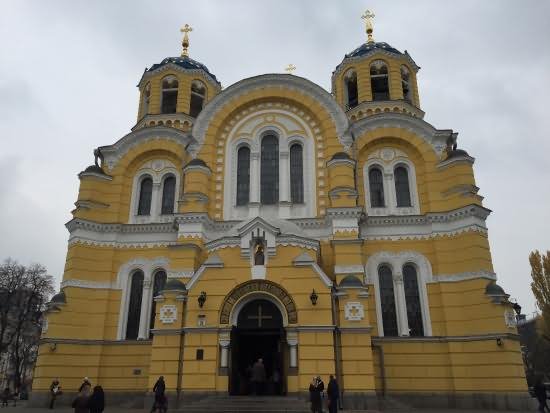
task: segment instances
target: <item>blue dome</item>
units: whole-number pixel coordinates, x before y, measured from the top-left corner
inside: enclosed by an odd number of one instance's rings
[[[162,62],[155,64],[148,69],[146,69],[146,72],[154,71],[165,65],[172,63],[184,69],[197,70],[202,70],[213,80],[217,83],[220,84],[215,75],[212,74],[205,65],[186,56],[182,57],[169,57],[162,60]]]
[[[369,55],[380,51],[389,53],[393,54],[397,56],[405,56],[410,62],[415,70],[418,70],[419,68],[405,49],[404,53],[401,52],[387,43],[383,42],[366,42],[361,45],[351,52],[345,55],[343,61],[336,67],[335,71],[348,59],[352,58],[356,58]]]

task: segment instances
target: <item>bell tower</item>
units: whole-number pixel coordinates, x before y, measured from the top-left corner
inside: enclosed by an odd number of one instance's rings
[[[420,109],[419,97],[416,77],[419,67],[407,52],[403,53],[384,42],[376,42],[374,38],[374,13],[368,10],[361,16],[365,23],[367,41],[345,56],[342,62],[337,66],[332,75],[332,91],[337,101],[343,108],[351,120],[357,120],[370,115],[385,112],[396,112],[405,113],[418,117],[423,117],[423,113]]]

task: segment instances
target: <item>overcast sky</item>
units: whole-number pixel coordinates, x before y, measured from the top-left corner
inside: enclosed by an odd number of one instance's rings
[[[475,175],[485,206],[494,211],[488,220],[490,243],[499,283],[531,313],[536,308],[530,289],[529,251],[550,249],[550,116],[549,112],[550,86],[550,2],[546,1],[380,1],[335,0],[217,1],[41,1],[3,0],[0,21],[0,239],[0,259],[11,257],[23,263],[41,262],[58,281],[62,278],[68,235],[64,225],[70,219],[79,184],[77,173],[93,162],[93,147],[114,143],[134,126],[138,103],[137,83],[146,67],[180,53],[180,27],[187,22],[192,25],[190,56],[207,65],[225,87],[241,79],[264,73],[281,72],[289,62],[297,66],[296,74],[308,78],[330,91],[330,73],[346,54],[365,41],[364,27],[360,17],[367,7],[375,12],[375,39],[409,52],[421,69],[418,75],[421,107],[426,113],[425,119],[439,129],[451,128],[459,133],[459,145],[476,158]]]

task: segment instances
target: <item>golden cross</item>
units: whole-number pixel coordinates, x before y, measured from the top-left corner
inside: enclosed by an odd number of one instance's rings
[[[186,25],[182,28],[180,30],[181,33],[185,33],[182,42],[182,46],[183,48],[181,56],[183,57],[187,57],[188,56],[189,38],[188,33],[192,31],[194,29],[188,24],[184,24]]]
[[[292,63],[288,65],[285,69],[285,71],[289,73],[290,74],[292,74],[293,71],[296,70],[296,65],[295,67]]]
[[[374,42],[374,39],[372,34],[373,32],[373,19],[375,16],[375,14],[369,10],[365,10],[367,11],[360,17],[365,21],[366,27],[366,31],[368,38],[368,42],[370,43]]]

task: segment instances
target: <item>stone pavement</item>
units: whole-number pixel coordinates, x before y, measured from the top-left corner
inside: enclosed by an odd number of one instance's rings
[[[59,413],[72,413],[73,409],[66,407],[61,407],[50,410],[46,408],[32,408],[26,407],[26,402],[20,402],[16,407],[12,407],[11,402],[9,407],[5,408],[0,408],[0,413],[50,413],[54,412]],[[385,410],[385,412],[393,412],[398,413],[410,411],[416,413],[494,413],[498,412],[494,410],[468,410],[446,409],[409,409],[407,410]],[[104,413],[145,413],[145,409],[135,409],[111,408],[107,407]],[[361,411],[353,411],[353,413],[381,413],[376,410],[363,410]],[[515,413],[522,413],[533,412],[537,410],[526,411],[515,411]],[[341,413],[348,413],[352,411],[340,410]],[[177,411],[182,413],[187,410],[184,408]],[[266,412],[266,410],[262,410],[262,413]],[[175,410],[171,410],[171,412],[176,412]]]

